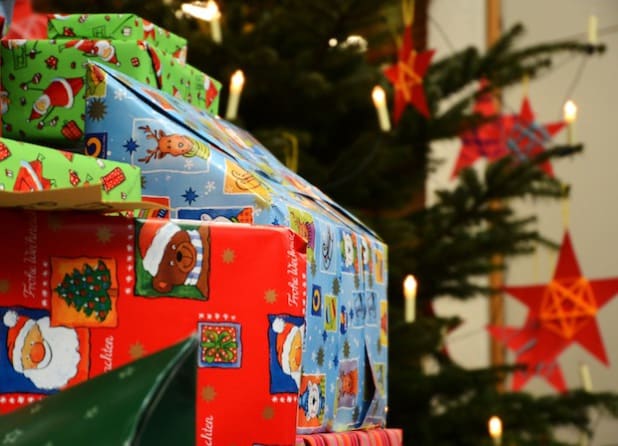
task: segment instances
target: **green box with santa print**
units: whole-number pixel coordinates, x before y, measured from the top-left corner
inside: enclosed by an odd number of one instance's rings
[[[99,160],[83,155],[61,151],[45,147],[4,138],[0,138],[0,190],[20,192],[65,188],[76,188],[90,184],[101,184],[103,201],[110,202],[141,202],[141,170],[134,166],[124,163],[105,160]]]
[[[96,61],[113,67],[141,82],[157,87],[156,75],[147,45],[141,42],[98,40],[3,40],[0,48],[2,61],[0,99],[2,118],[2,135],[10,138],[51,145],[60,148],[76,148],[82,144],[85,114],[89,113],[94,119],[101,112],[96,106],[86,110],[85,94],[86,84],[84,65],[89,61]],[[92,86],[96,89],[96,79]]]
[[[169,54],[157,48],[149,47],[153,60],[159,59],[161,67],[166,67],[166,72],[161,74],[158,79],[161,84],[160,89],[167,92],[171,92],[174,96],[183,100],[214,115],[218,115],[220,93],[222,85],[219,81],[211,77],[194,67],[187,64],[180,64]]]
[[[182,63],[186,62],[187,46],[187,40],[164,29],[143,18],[131,13],[123,13],[119,14],[48,14],[48,39],[73,39],[77,38],[123,40],[131,41],[142,40],[170,54],[176,59]]]
[[[85,116],[95,120],[104,116],[106,105],[104,101],[96,101],[86,108],[85,94],[104,97],[106,87],[98,83],[96,78],[86,83],[86,63],[92,61],[110,66],[140,82],[165,91],[204,109],[216,112],[217,102],[211,97],[210,105],[205,99],[205,80],[201,79],[201,91],[199,95],[190,87],[198,71],[187,65],[179,63],[170,55],[149,45],[143,41],[99,40],[77,39],[63,40],[3,40],[0,49],[2,60],[0,95],[0,112],[2,116],[2,135],[10,138],[29,141],[64,149],[79,148],[83,146],[83,133]]]

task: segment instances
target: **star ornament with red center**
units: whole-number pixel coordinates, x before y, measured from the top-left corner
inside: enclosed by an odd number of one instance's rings
[[[393,85],[395,89],[393,116],[393,122],[398,123],[407,104],[411,104],[424,116],[429,117],[429,111],[423,87],[423,78],[428,68],[434,53],[433,50],[419,53],[414,50],[412,39],[412,28],[409,24],[404,30],[402,43],[399,49],[399,57],[396,63],[385,69],[384,73],[386,77]]]
[[[475,128],[463,131],[460,136],[462,143],[459,154],[452,172],[451,178],[455,178],[460,171],[472,165],[480,158],[485,158],[490,162],[495,161],[509,154],[506,144],[506,140],[507,133],[513,125],[513,116],[499,114],[498,108],[496,105],[496,98],[489,92],[480,96],[474,105],[473,112],[484,117],[491,118],[491,120],[482,124]],[[481,86],[484,89],[486,82],[482,81]]]
[[[548,145],[552,142],[554,135],[564,128],[566,122],[562,121],[546,124],[541,124],[537,123],[529,100],[526,96],[522,103],[519,115],[515,116],[507,132],[506,139],[506,144],[507,152],[513,155],[518,159],[524,161],[533,157],[543,152]],[[553,178],[553,169],[550,162],[546,161],[539,167]]]
[[[525,370],[515,372],[512,384],[514,391],[522,388],[530,378],[536,375],[545,378],[557,391],[566,391],[566,384],[557,360],[560,354],[575,341],[603,363],[610,365],[596,319],[597,312],[618,293],[618,278],[602,279],[588,279],[582,275],[573,247],[568,230],[565,234],[554,276],[551,282],[545,285],[507,287],[506,291],[529,308],[528,316],[522,328],[490,326],[488,329],[492,337],[502,342],[515,353],[517,363],[525,365]]]

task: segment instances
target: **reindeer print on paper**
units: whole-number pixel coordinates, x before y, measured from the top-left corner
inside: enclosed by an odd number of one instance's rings
[[[152,129],[150,125],[145,125],[137,127],[146,135],[147,139],[153,140],[157,143],[154,148],[146,150],[146,156],[137,160],[141,162],[148,163],[153,159],[158,160],[170,155],[176,157],[180,156],[187,157],[192,157],[197,156],[204,159],[208,159],[210,152],[209,146],[205,143],[181,134],[167,134],[163,129]]]

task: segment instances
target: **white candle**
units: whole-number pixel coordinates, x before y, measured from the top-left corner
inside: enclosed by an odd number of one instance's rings
[[[574,123],[576,119],[577,115],[577,107],[572,100],[568,100],[564,105],[563,110],[564,121],[566,122],[567,126],[567,138],[568,144],[573,144],[574,138]]]
[[[587,392],[591,392],[592,390],[592,381],[590,372],[588,366],[584,363],[580,363],[580,365],[579,369],[582,388]]]
[[[374,105],[376,109],[380,128],[383,132],[387,132],[391,130],[391,125],[386,104],[386,98],[384,90],[379,86],[375,86],[372,91],[372,97]]]
[[[502,422],[500,418],[496,416],[491,416],[488,422],[488,426],[489,434],[492,439],[495,446],[500,446],[502,439]]]
[[[405,322],[410,323],[414,322],[415,318],[416,302],[417,282],[413,275],[407,275],[404,281],[403,287],[404,289],[404,308]]]
[[[244,82],[244,75],[241,70],[237,70],[231,77],[230,86],[230,93],[227,104],[226,114],[225,118],[228,120],[232,120],[236,119],[237,115],[238,108],[240,96],[243,88]]]
[[[210,23],[211,27],[211,35],[214,42],[220,44],[222,41],[222,36],[220,24],[220,20],[217,16],[217,18],[213,18]]]
[[[213,41],[217,43],[222,43],[222,36],[220,24],[220,19],[221,15],[217,3],[213,0],[209,0],[206,7],[209,10],[210,16],[211,33]]]
[[[597,32],[598,22],[596,15],[591,14],[588,18],[588,43],[595,45],[598,43],[598,36]]]

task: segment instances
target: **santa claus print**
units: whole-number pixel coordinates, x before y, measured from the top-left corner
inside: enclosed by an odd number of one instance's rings
[[[28,120],[31,121],[38,119],[44,119],[55,107],[72,108],[75,98],[81,90],[84,84],[83,78],[55,78],[50,83],[42,92],[42,93],[33,104],[31,113]]]
[[[50,316],[43,310],[29,310],[23,309],[19,311],[9,309],[3,313],[2,336],[5,340],[6,347],[0,356],[2,376],[0,383],[0,393],[18,392],[51,393],[66,386],[69,381],[77,375],[79,363],[81,359],[78,335],[75,329],[59,326],[50,326]]]
[[[155,48],[149,46],[148,51],[152,61],[152,65],[155,72],[155,77],[156,75],[158,85],[162,85],[163,80],[162,75],[163,75],[162,70],[162,66],[160,58],[158,52]]]
[[[150,39],[154,41],[156,37],[155,33],[156,29],[154,24],[151,22],[147,20],[143,19],[142,21],[143,33],[144,31],[143,38],[145,40]]]
[[[217,86],[208,76],[204,76],[204,84],[203,86],[206,93],[205,98],[206,108],[210,107],[218,95],[219,94],[219,90]]]
[[[95,40],[82,39],[78,40],[72,40],[66,43],[65,44],[65,48],[74,48],[82,52],[87,56],[92,56],[100,58],[103,61],[107,63],[119,66],[120,64],[117,58],[116,48],[107,40]]]
[[[285,315],[274,315],[269,316],[270,324],[268,332],[270,349],[270,389],[271,393],[297,393],[300,387],[301,369],[301,361],[303,348],[304,330],[304,319],[301,317],[297,317]]]

